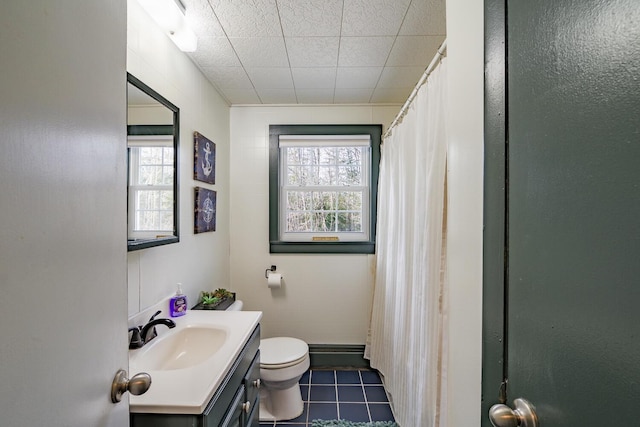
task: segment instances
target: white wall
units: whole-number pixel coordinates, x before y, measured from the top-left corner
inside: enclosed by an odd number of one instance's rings
[[[129,316],[137,313],[175,292],[176,283],[181,282],[189,300],[189,305],[195,304],[199,291],[229,286],[229,107],[186,55],[180,51],[146,14],[137,1],[128,1],[127,70],[180,108],[180,203],[180,243],[162,246],[128,253]],[[200,132],[216,144],[216,185],[211,185],[193,180],[193,131]],[[217,231],[195,235],[193,231],[194,217],[194,186],[200,186],[217,191]]]
[[[447,50],[449,77],[450,140],[448,150],[448,243],[447,254],[450,296],[450,309],[448,389],[448,425],[452,427],[471,427],[480,425],[480,408],[481,400],[482,266],[483,154],[483,104],[484,100],[483,1],[471,2],[467,0],[447,0]]]
[[[400,106],[333,106],[235,106],[231,108],[231,207],[233,214],[231,218],[231,286],[248,310],[263,310],[262,331],[264,337],[281,335],[297,337],[311,343],[334,344],[364,344],[370,317],[374,266],[374,257],[369,255],[269,254],[268,172],[269,124],[390,124]],[[272,264],[285,276],[284,285],[278,292],[268,289],[264,273]]]

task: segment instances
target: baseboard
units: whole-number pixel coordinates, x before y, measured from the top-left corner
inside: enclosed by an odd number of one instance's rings
[[[310,363],[312,368],[370,368],[369,361],[364,358],[364,345],[350,345],[328,344],[309,344]]]

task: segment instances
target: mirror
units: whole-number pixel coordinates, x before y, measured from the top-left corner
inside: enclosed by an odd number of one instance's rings
[[[127,72],[127,130],[128,172],[127,187],[128,213],[127,220],[128,228],[127,243],[129,251],[136,250],[178,242],[178,185],[179,109],[165,98],[135,77]]]

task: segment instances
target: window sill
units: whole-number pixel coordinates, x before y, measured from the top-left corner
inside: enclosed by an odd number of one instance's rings
[[[167,236],[169,237],[155,238],[150,238],[128,239],[127,244],[127,248],[128,252],[169,244],[175,243],[179,242],[179,236]]]
[[[375,254],[375,243],[371,242],[292,242],[272,241],[270,244],[270,253],[310,253],[333,254]]]

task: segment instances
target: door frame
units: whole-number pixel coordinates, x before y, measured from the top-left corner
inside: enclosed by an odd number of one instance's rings
[[[506,322],[508,289],[507,275],[508,267],[507,229],[508,221],[508,154],[507,53],[506,23],[507,11],[506,0],[485,0],[484,8],[485,34],[485,81],[484,130],[484,192],[483,213],[484,221],[483,250],[483,276],[482,379],[481,426],[492,427],[487,414],[489,409],[495,403],[506,403],[506,384],[502,384],[507,375],[507,359],[506,354],[507,326]]]

